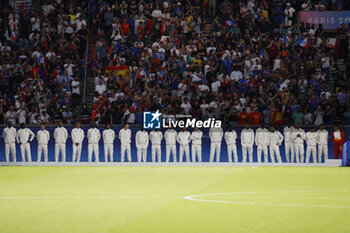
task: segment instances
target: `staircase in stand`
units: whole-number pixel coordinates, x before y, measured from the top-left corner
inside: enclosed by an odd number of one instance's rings
[[[96,53],[95,44],[92,33],[89,33],[89,38],[88,36],[89,43],[88,54],[88,65],[87,74],[86,87],[85,102],[87,106],[90,111],[92,110],[94,94],[95,92],[94,78],[95,80],[94,74],[94,70],[93,72],[92,65],[93,61],[96,57]]]

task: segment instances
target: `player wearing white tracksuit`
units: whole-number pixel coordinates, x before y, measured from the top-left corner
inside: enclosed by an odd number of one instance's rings
[[[253,162],[253,154],[254,136],[254,132],[250,127],[249,129],[249,125],[246,125],[246,128],[242,130],[241,135],[242,154],[243,158],[243,162],[247,162],[247,152],[248,150],[249,158],[249,162]]]
[[[100,131],[96,128],[94,121],[91,125],[91,127],[88,131],[87,133],[88,143],[88,162],[92,162],[92,154],[94,153],[95,158],[95,162],[99,162],[99,141],[101,137]]]
[[[177,132],[172,128],[167,130],[166,130],[164,134],[164,138],[166,143],[166,162],[168,163],[170,159],[170,154],[172,154],[174,163],[175,162],[177,162],[176,148]]]
[[[295,129],[290,122],[283,130],[285,149],[285,153],[288,164],[292,159],[293,162],[294,154],[294,143],[292,135]],[[290,154],[290,158],[289,156]]]
[[[305,163],[309,162],[310,156],[311,152],[312,153],[313,159],[313,163],[317,162],[316,155],[316,149],[318,136],[315,130],[314,126],[312,126],[310,131],[306,133],[306,142],[307,146]]]
[[[111,163],[112,162],[113,162],[114,147],[115,133],[115,132],[112,128],[111,130],[111,126],[108,122],[106,125],[106,129],[103,131],[102,135],[104,143],[104,150],[105,162],[108,162],[108,156]]]
[[[255,143],[257,146],[257,152],[258,162],[260,163],[262,160],[262,151],[264,155],[264,162],[267,163],[268,161],[268,140],[269,132],[267,128],[266,129],[263,123],[261,126],[261,127],[256,130],[255,137]]]
[[[202,162],[202,140],[203,132],[198,129],[195,125],[194,130],[191,134],[192,148],[192,162],[196,162],[196,157],[198,158],[198,162]]]
[[[156,129],[150,132],[150,140],[152,144],[152,162],[155,162],[156,156],[157,154],[158,162],[161,162],[161,142],[163,138],[163,136],[162,132],[157,129]]]
[[[282,162],[280,154],[280,148],[279,148],[282,143],[284,138],[282,134],[278,131],[277,132],[273,126],[270,129],[270,131],[268,137],[268,141],[270,153],[271,160],[274,164],[275,160],[275,155],[276,157],[278,162],[280,163]]]
[[[211,141],[210,152],[210,162],[214,162],[214,159],[216,153],[216,162],[220,162],[221,143],[222,142],[223,134],[223,129],[220,127],[211,127],[209,131],[209,136]]]
[[[10,162],[9,161],[10,150],[12,156],[13,162],[16,162],[16,146],[15,144],[17,131],[16,130],[13,126],[12,128],[12,122],[10,121],[8,121],[8,127],[5,128],[3,132],[3,136],[5,144],[5,150],[6,162]]]
[[[80,124],[78,121],[76,124],[76,128],[74,128],[71,132],[72,142],[73,142],[72,162],[80,162],[81,156],[82,147],[82,143],[84,139],[84,133],[83,129],[80,128]]]
[[[232,154],[233,154],[234,160],[234,162],[238,162],[237,149],[236,142],[237,138],[237,134],[235,130],[232,129],[232,127],[229,127],[227,133],[226,131],[224,137],[227,145],[228,161],[232,163],[233,162],[232,158]]]
[[[21,152],[22,160],[23,161],[25,162],[26,160],[26,156],[24,155],[27,155],[27,159],[29,163],[30,162],[32,161],[31,156],[31,152],[30,143],[35,137],[35,135],[30,129],[26,128],[25,124],[23,123],[21,124],[21,128],[22,129],[18,130],[16,137],[18,144],[19,142]]]
[[[55,143],[55,161],[58,162],[59,160],[59,155],[61,151],[62,161],[63,162],[67,161],[66,160],[66,143],[68,136],[68,131],[63,127],[63,123],[61,120],[59,123],[59,127],[55,129],[54,133]]]
[[[293,131],[292,136],[294,143],[294,154],[296,158],[296,162],[298,163],[303,161],[304,159],[304,148],[305,132],[304,130],[300,128],[300,124],[297,124],[297,126],[295,130]],[[294,155],[291,160],[291,162],[294,162]]]
[[[189,144],[191,140],[191,136],[190,132],[186,131],[186,127],[183,127],[181,132],[178,133],[177,138],[177,142],[178,142],[180,146],[179,151],[179,161],[182,162],[183,160],[183,156],[185,152],[186,155],[186,162],[190,162],[191,161],[190,159]]]
[[[128,162],[131,162],[132,158],[131,157],[131,131],[129,128],[129,124],[127,123],[125,123],[123,129],[122,128],[119,132],[119,138],[121,142],[121,162],[124,162],[125,152],[127,153]]]
[[[322,155],[324,155],[324,158],[325,160],[328,159],[328,131],[324,129],[324,125],[321,125],[319,130],[317,131],[318,139],[317,137],[318,151],[318,162],[320,163],[322,160]]]
[[[45,125],[43,124],[41,124],[41,129],[37,132],[38,150],[38,155],[37,162],[40,162],[41,160],[42,151],[44,154],[44,161],[47,162],[48,162],[48,143],[50,139],[50,132],[45,129]]]
[[[143,159],[143,162],[147,162],[147,150],[149,142],[149,136],[147,132],[144,129],[142,125],[140,129],[136,134],[135,139],[137,150],[137,156],[138,162],[142,162]]]

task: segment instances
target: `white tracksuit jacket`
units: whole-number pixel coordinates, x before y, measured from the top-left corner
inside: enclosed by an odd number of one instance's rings
[[[66,144],[66,141],[68,137],[68,133],[67,129],[66,129],[63,127],[59,127],[55,129],[54,134],[55,142],[61,144]]]
[[[186,162],[190,162],[189,144],[191,140],[191,136],[190,132],[186,131],[182,131],[178,133],[177,137],[177,141],[180,145],[179,154],[179,159],[181,163],[183,160],[183,156],[185,151],[186,157]]]
[[[209,131],[209,136],[211,141],[210,156],[210,162],[214,162],[214,157],[216,153],[216,162],[220,162],[221,143],[223,136],[223,130],[221,127],[217,128],[216,127],[212,127]]]
[[[169,162],[170,158],[170,154],[172,154],[174,162],[177,162],[176,149],[177,132],[173,129],[169,129],[165,131],[164,138],[166,142],[166,162]]]
[[[150,140],[152,144],[152,162],[155,162],[156,156],[157,154],[158,162],[161,162],[161,142],[163,138],[163,135],[161,131],[156,131],[154,130],[150,132]]]
[[[48,160],[48,143],[50,139],[50,135],[49,131],[40,129],[37,133],[38,149],[38,156],[37,161],[40,162],[41,160],[42,151],[44,154],[44,159],[46,163]]]
[[[91,162],[92,162],[92,154],[94,153],[95,158],[95,162],[99,162],[99,144],[98,144],[101,137],[100,131],[96,128],[90,128],[87,133],[88,143],[88,161]]]
[[[237,138],[237,134],[235,130],[230,131],[232,132],[228,131],[226,132],[224,136],[227,145],[228,161],[231,162],[232,162],[232,155],[233,153],[234,161],[234,162],[238,162],[237,149],[236,142]]]
[[[268,162],[268,145],[269,141],[268,136],[269,136],[269,132],[267,128],[261,128],[261,127],[256,130],[255,139],[255,143],[257,146],[257,150],[258,162],[260,163],[262,160],[262,151],[264,154],[264,161],[265,163]]]
[[[203,132],[199,130],[198,131],[194,131],[191,133],[192,149],[192,162],[196,162],[196,157],[198,158],[198,162],[202,162],[202,148],[201,143],[202,145],[202,140]]]
[[[60,151],[62,156],[62,161],[65,162],[66,158],[66,141],[68,137],[68,131],[63,127],[57,127],[54,132],[55,144],[55,161],[57,162],[59,161],[59,157]]]
[[[110,158],[110,162],[113,162],[114,146],[115,135],[115,131],[111,129],[105,129],[102,134],[103,139],[104,143],[104,148],[105,162],[108,162],[108,157]]]
[[[35,138],[35,134],[29,129],[27,128],[22,129],[18,130],[16,137],[18,143],[20,143],[21,154],[22,156],[22,161],[26,161],[26,159],[25,155],[27,155],[27,158],[30,163],[32,161],[31,156],[30,143],[28,143],[28,141],[31,142]]]
[[[37,133],[37,140],[39,145],[48,145],[49,139],[50,141],[50,136],[49,131],[45,129],[46,130],[39,130]]]
[[[285,153],[288,164],[290,161],[290,157],[293,158],[294,158],[294,146],[293,133],[295,129],[294,127],[288,127],[288,126],[283,129],[284,140],[285,142]]]
[[[243,162],[246,162],[247,160],[247,150],[249,154],[249,162],[253,162],[253,153],[254,137],[254,132],[253,130],[249,128],[250,129],[243,129],[241,133],[241,142],[242,148]]]
[[[127,152],[128,163],[129,162],[131,162],[131,130],[129,129],[124,129],[124,128],[119,131],[119,138],[121,142],[121,162],[124,162],[125,152]]]
[[[8,128],[10,127],[6,127],[3,132],[3,136],[5,144],[5,150],[6,162],[9,162],[9,158],[10,150],[13,160],[13,162],[16,162],[16,144],[15,146],[17,131],[14,127]]]
[[[313,159],[313,163],[317,162],[316,157],[316,149],[318,137],[318,134],[315,132],[311,132],[311,131],[306,133],[306,145],[307,143],[306,157],[305,162],[309,162],[310,156],[311,152],[312,153]]]
[[[269,132],[268,141],[270,152],[271,161],[274,162],[275,162],[275,155],[276,157],[278,162],[281,163],[282,161],[281,159],[279,146],[282,144],[284,138],[282,134],[278,131],[273,131],[275,132]]]
[[[292,136],[294,143],[294,154],[296,158],[296,160],[299,164],[299,160],[301,163],[304,159],[304,148],[305,132],[304,130],[300,128],[301,129],[295,129],[292,134]],[[291,162],[294,162],[294,155],[291,160]],[[297,137],[297,136],[299,133],[301,137]]]
[[[318,139],[317,137],[318,151],[318,162],[321,162],[322,160],[322,155],[324,155],[324,158],[325,160],[328,159],[328,131],[324,129],[323,130],[319,130],[317,131]]]
[[[83,129],[79,128],[75,128],[71,131],[71,135],[73,144],[72,161],[75,162],[80,162],[81,156],[82,147],[82,143],[84,139],[84,133]],[[79,143],[78,147],[77,145],[76,147],[76,143]]]
[[[149,136],[146,130],[140,130],[136,133],[135,140],[136,145],[137,149],[137,152],[138,162],[141,162],[143,159],[143,162],[147,162],[147,150],[149,142]]]

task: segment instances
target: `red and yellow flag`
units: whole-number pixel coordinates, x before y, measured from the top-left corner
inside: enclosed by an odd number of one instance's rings
[[[105,69],[106,73],[108,73],[115,72],[113,73],[117,76],[122,75],[124,77],[129,73],[130,69],[130,67],[126,65],[119,65],[115,66],[106,66]]]

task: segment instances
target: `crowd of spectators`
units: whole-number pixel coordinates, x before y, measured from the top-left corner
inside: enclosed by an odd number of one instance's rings
[[[99,4],[91,0],[88,6],[93,15],[97,55],[94,64],[96,92],[93,119],[102,124],[109,122],[116,124],[124,122],[142,124],[142,111],[159,109],[166,115],[190,115],[195,118],[204,120],[213,117],[231,125],[250,123],[255,124],[261,123],[281,125],[289,122],[307,124],[333,124],[337,121],[350,123],[350,112],[348,108],[350,97],[344,72],[340,72],[339,67],[332,66],[335,57],[334,50],[327,46],[328,38],[322,25],[310,25],[297,22],[297,12],[301,10],[321,9],[331,9],[335,6],[344,5],[344,1],[335,1],[325,5],[324,1],[283,1],[277,0],[223,1],[218,3],[214,10],[211,1],[136,1],[130,0]],[[126,76],[107,71],[106,66],[130,66],[130,71]],[[327,82],[332,75],[338,88],[327,89]],[[212,24],[211,31],[205,31],[207,24]],[[346,24],[346,36],[349,41],[349,28]]]
[[[26,123],[30,124],[51,123],[62,120],[66,123],[72,123],[81,112],[81,102],[80,87],[85,74],[85,65],[84,61],[86,41],[88,33],[87,26],[87,13],[84,9],[83,1],[66,4],[46,0],[44,1],[33,1],[26,10],[24,6],[12,7],[3,7],[0,11],[0,124],[6,124],[7,120],[15,124]],[[12,1],[14,5],[16,1]]]
[[[327,46],[328,37],[321,25],[298,23],[297,13],[302,10],[341,10],[349,8],[347,1],[277,0],[220,1],[204,0],[101,0],[43,1],[34,1],[29,11],[15,11],[9,8],[1,10],[0,105],[0,124],[9,120],[19,123],[26,121],[31,124],[42,122],[49,123],[62,118],[66,124],[74,123],[82,112],[87,115],[87,108],[81,109],[80,88],[85,72],[85,47],[89,32],[93,35],[94,48],[89,51],[89,68],[94,76],[95,91],[91,120],[103,125],[108,122],[115,124],[123,123],[142,124],[142,111],[158,110],[167,115],[181,114],[204,120],[213,117],[229,125],[270,123],[280,125],[288,122],[308,124],[333,124],[337,121],[350,124],[350,92],[347,83],[350,67],[346,62],[347,72],[342,72],[335,64],[335,51]],[[349,25],[342,25],[345,49],[349,46]],[[127,72],[115,72],[108,67],[128,67]],[[335,80],[335,88],[327,89],[327,83],[331,77]],[[349,54],[345,52],[343,59],[347,62]]]

